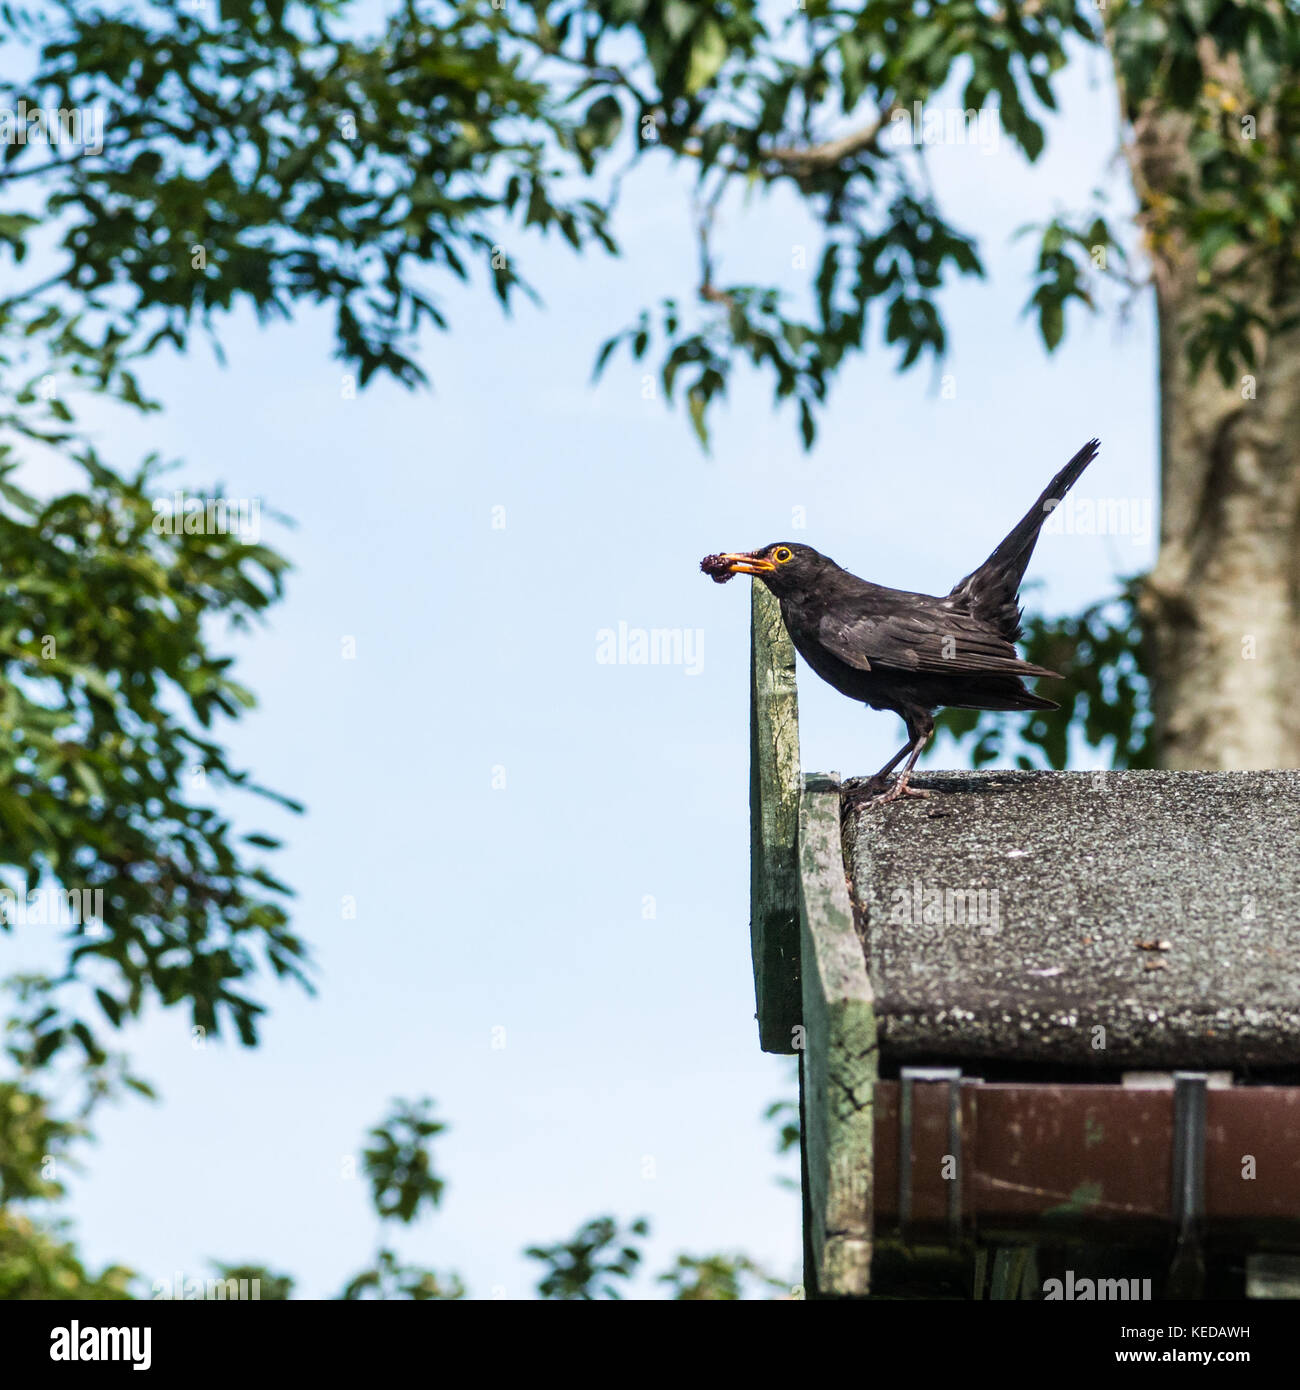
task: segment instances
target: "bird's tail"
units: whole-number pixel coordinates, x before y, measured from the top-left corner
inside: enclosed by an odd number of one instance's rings
[[[1099,441],[1093,438],[1054,477],[1032,507],[981,566],[959,582],[950,593],[949,599],[958,603],[980,619],[990,622],[1013,643],[1020,635],[1019,587],[1046,518],[1099,452]]]

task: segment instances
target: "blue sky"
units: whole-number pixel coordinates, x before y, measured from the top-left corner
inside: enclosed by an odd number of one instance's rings
[[[1094,434],[1104,446],[1078,494],[1154,500],[1156,435],[1152,312],[1144,297],[1125,323],[1072,315],[1065,348],[1049,361],[1022,307],[1034,248],[1015,228],[1086,202],[1101,183],[1127,208],[1115,151],[1114,99],[1103,55],[1086,54],[1069,70],[1045,155],[1033,170],[1011,148],[931,150],[933,182],[952,220],[978,236],[990,279],[956,286],[944,298],[957,398],[942,399],[927,368],[899,377],[881,346],[841,372],[812,455],[802,454],[791,417],[772,414],[767,385],[741,372],[705,459],[680,412],[642,398],[641,371],[619,356],[597,388],[588,384],[597,344],[665,293],[689,301],[697,275],[687,176],[656,163],[629,179],[615,228],[624,255],[576,259],[562,243],[523,242],[524,267],[547,301],[504,321],[487,293],[433,281],[454,329],[422,344],[434,391],[409,393],[383,382],[346,400],[326,313],[262,330],[245,315],[224,325],[225,367],[204,350],[150,364],[144,384],[167,405],[158,418],[95,414],[105,455],[126,466],[151,449],[185,460],[170,482],[201,494],[211,482],[296,518],[293,530],[263,519],[263,536],[295,562],[288,597],[261,631],[226,642],[261,707],[225,735],[238,761],[309,807],[297,819],[245,801],[244,825],[285,835],[275,872],[298,889],[294,920],[319,963],[317,998],[267,984],[262,1046],[192,1048],[183,1014],[152,1014],[124,1040],[163,1098],[106,1111],[69,1207],[87,1258],[128,1262],[149,1280],[207,1274],[207,1259],[266,1262],[297,1277],[300,1296],[330,1296],[369,1258],[378,1237],[361,1181],[342,1174],[393,1096],[431,1095],[451,1127],[434,1152],[448,1186],[442,1210],[395,1240],[404,1257],[462,1273],[473,1297],[529,1297],[536,1274],[522,1247],[561,1239],[595,1214],[652,1218],[649,1271],[665,1269],[676,1252],[742,1249],[793,1280],[800,1257],[798,1197],[781,1187],[763,1106],[794,1091],[789,1063],[757,1051],[748,939],[748,594],[742,581],[718,588],[697,572],[704,553],[802,539],[874,581],[941,593],[988,553],[1064,460]],[[900,745],[899,721],[846,702],[800,666],[803,767],[869,773]],[[1068,612],[1152,559],[1152,541],[1067,534],[1045,537],[1031,568],[1034,605]],[[817,246],[813,229],[790,197],[725,203],[719,223],[720,281],[787,279],[793,245]],[[602,664],[597,633],[620,625],[698,632],[700,667]]]

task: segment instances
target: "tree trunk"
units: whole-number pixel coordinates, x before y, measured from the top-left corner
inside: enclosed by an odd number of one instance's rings
[[[1140,595],[1140,611],[1152,654],[1156,764],[1175,769],[1259,769],[1300,767],[1300,326],[1258,335],[1256,366],[1226,388],[1211,360],[1194,377],[1186,354],[1191,328],[1204,313],[1195,247],[1161,227],[1162,196],[1196,171],[1187,151],[1191,119],[1152,104],[1131,114],[1130,158],[1155,282],[1159,339],[1162,501],[1159,558]],[[1272,269],[1261,267],[1248,289],[1253,305],[1273,323],[1300,318],[1295,269],[1278,261]],[[1268,117],[1260,117],[1259,138],[1269,138]]]

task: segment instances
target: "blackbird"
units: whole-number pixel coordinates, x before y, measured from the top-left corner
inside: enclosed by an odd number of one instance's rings
[[[988,710],[1046,710],[1060,707],[1024,687],[1024,677],[1056,677],[1060,674],[1019,659],[1014,644],[1022,634],[1018,590],[1044,521],[1097,454],[1100,442],[1093,438],[1060,470],[1033,506],[983,564],[942,597],[886,588],[860,579],[807,545],[781,541],[756,551],[707,556],[700,568],[721,583],[740,573],[758,577],[778,599],[784,623],[794,645],[816,673],[842,693],[875,709],[892,710],[905,720],[909,741],[867,784],[877,791],[902,759],[908,760],[890,789],[873,799],[881,803],[928,794],[907,784],[913,767],[934,732],[933,710],[942,706]]]

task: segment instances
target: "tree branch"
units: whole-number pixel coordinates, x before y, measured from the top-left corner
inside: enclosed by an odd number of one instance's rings
[[[763,161],[780,163],[790,174],[813,172],[833,167],[841,161],[873,147],[895,111],[900,109],[897,103],[891,103],[870,126],[830,141],[806,147],[783,147],[763,151],[760,156]]]

